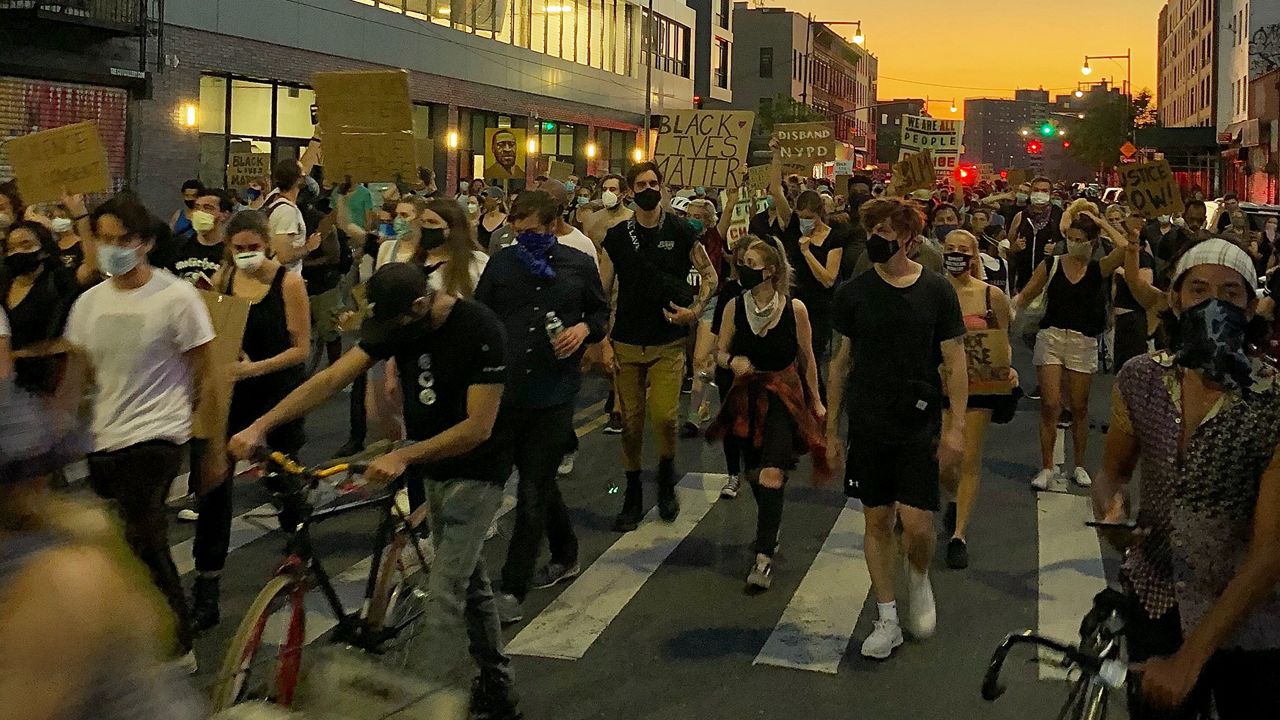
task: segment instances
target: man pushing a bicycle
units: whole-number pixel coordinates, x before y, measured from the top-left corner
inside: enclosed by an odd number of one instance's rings
[[[264,445],[267,432],[320,406],[382,359],[395,358],[400,377],[408,439],[414,442],[373,460],[366,479],[383,484],[409,472],[409,493],[414,506],[428,502],[435,558],[427,586],[428,598],[424,616],[425,657],[419,663],[442,688],[421,701],[427,717],[468,718],[467,688],[471,685],[470,716],[495,720],[518,720],[509,659],[504,653],[499,620],[482,554],[486,532],[500,505],[505,474],[504,444],[495,425],[505,381],[503,326],[491,310],[477,302],[429,289],[427,271],[416,265],[392,262],[375,273],[366,286],[373,313],[361,329],[361,342],[331,366],[308,380],[262,417],[229,441],[229,449],[237,458],[250,459]],[[481,673],[472,685],[468,648]]]

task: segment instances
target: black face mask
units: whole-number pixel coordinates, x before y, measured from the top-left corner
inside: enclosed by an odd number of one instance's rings
[[[868,258],[874,263],[882,263],[886,262],[891,258],[901,249],[901,245],[897,239],[890,239],[878,234],[872,234],[867,241],[867,248]]]
[[[635,194],[635,201],[638,207],[645,211],[651,211],[655,209],[661,201],[661,192],[657,189],[653,188],[649,188]]]
[[[948,252],[943,254],[944,262],[944,268],[953,275],[959,276],[964,274],[970,270],[972,261],[972,255],[961,252]]]
[[[765,281],[764,273],[763,269],[757,269],[739,264],[737,267],[737,272],[740,283],[744,289],[749,291],[755,288]]]
[[[420,242],[425,249],[429,250],[433,250],[441,246],[445,243],[445,232],[443,228],[422,228],[420,232]]]
[[[29,252],[8,254],[4,259],[4,265],[15,275],[25,275],[34,271],[44,262],[45,258],[44,253],[40,251],[33,251]]]

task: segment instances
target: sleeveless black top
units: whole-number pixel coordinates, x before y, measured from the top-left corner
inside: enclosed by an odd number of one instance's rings
[[[790,298],[784,298],[786,304],[776,325],[767,331],[763,337],[755,334],[748,323],[745,295],[739,297],[736,304],[734,321],[735,329],[730,351],[731,355],[746,356],[756,370],[764,372],[774,372],[782,370],[796,362],[798,350],[796,324],[793,306]]]
[[[1060,265],[1054,273],[1051,258],[1044,261],[1052,276],[1046,288],[1046,309],[1040,328],[1057,328],[1076,331],[1088,337],[1096,337],[1104,331],[1106,322],[1106,279],[1102,274],[1099,262],[1095,260],[1090,261],[1083,276],[1073,284],[1066,276],[1065,270]]]
[[[288,270],[282,265],[278,270],[266,295],[250,307],[241,349],[250,360],[258,361],[273,357],[289,349],[293,344],[288,328],[282,285]],[[304,378],[304,362],[266,375],[241,380],[235,384],[234,397],[247,395],[278,400],[301,383]],[[233,267],[226,283],[225,295],[233,295],[237,269]]]

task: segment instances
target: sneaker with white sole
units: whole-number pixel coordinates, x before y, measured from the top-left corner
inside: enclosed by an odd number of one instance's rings
[[[1037,473],[1031,481],[1031,487],[1038,491],[1047,491],[1059,480],[1060,472],[1056,467],[1054,468],[1043,469]]]
[[[908,632],[917,639],[926,639],[932,636],[936,630],[936,606],[931,584],[927,573],[919,573],[913,568],[908,568],[908,606],[905,618]]]
[[[513,624],[523,620],[524,616],[523,606],[521,601],[513,595],[508,593],[498,593],[493,596],[500,621],[503,625]]]
[[[571,474],[574,469],[576,457],[576,452],[570,452],[565,455],[558,467],[557,471],[557,475],[564,476]]]
[[[178,519],[185,522],[197,522],[199,519],[199,514],[196,510],[189,508],[183,508],[178,511],[177,516]]]
[[[1075,469],[1071,480],[1078,486],[1084,488],[1092,487],[1092,479],[1085,469],[1085,468],[1077,466]]]
[[[864,641],[861,648],[861,653],[864,657],[881,660],[889,658],[894,650],[903,644],[904,640],[901,628],[898,622],[891,620],[877,619],[874,623],[873,631]]]
[[[565,564],[557,562],[550,562],[535,573],[531,580],[531,586],[536,589],[544,589],[549,588],[561,582],[576,578],[580,573],[580,566],[576,561],[569,564]]]
[[[771,585],[772,563],[770,558],[758,555],[756,560],[753,564],[746,579],[747,586],[761,590],[765,590],[769,589]]]
[[[728,499],[734,499],[739,495],[741,481],[738,475],[730,475],[727,482],[720,491],[720,497]]]

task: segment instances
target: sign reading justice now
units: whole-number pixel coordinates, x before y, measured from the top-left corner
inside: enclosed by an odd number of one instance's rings
[[[755,113],[750,111],[681,110],[670,112],[660,117],[654,151],[654,160],[659,167],[667,183],[687,187],[730,187],[740,183],[747,170],[746,157]]]

